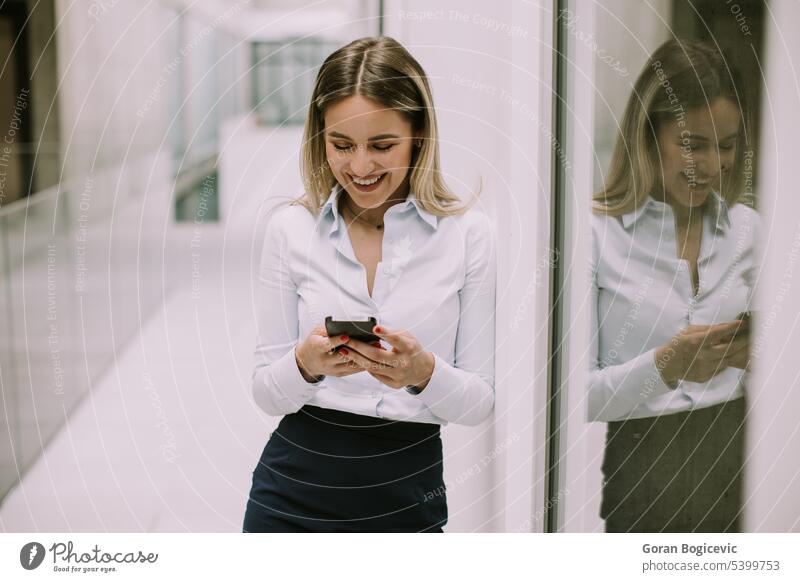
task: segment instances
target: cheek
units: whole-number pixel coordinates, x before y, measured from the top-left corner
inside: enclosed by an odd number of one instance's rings
[[[721,151],[721,158],[726,164],[727,169],[730,169],[734,162],[736,158],[736,154],[737,152],[735,148],[728,151]]]
[[[391,168],[396,172],[403,173],[407,171],[411,161],[411,148],[406,147],[390,156],[386,161],[386,165]]]
[[[337,173],[342,166],[345,158],[341,152],[339,152],[333,148],[329,147],[326,150],[326,155],[327,163],[334,173]]]
[[[661,167],[659,170],[663,175],[666,180],[671,179],[672,175],[683,170],[683,165],[679,149],[671,145],[662,146],[660,159]]]

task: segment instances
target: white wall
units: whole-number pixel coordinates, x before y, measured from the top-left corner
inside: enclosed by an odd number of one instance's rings
[[[766,83],[762,95],[762,127],[759,175],[759,208],[763,223],[762,241],[764,246],[763,268],[758,282],[756,335],[753,345],[755,359],[753,381],[748,391],[747,455],[745,531],[770,532],[800,531],[800,373],[797,356],[800,345],[800,293],[797,288],[800,275],[800,202],[796,190],[796,140],[800,132],[800,76],[797,71],[800,60],[800,40],[797,35],[797,24],[800,20],[800,5],[784,0],[767,3]]]
[[[552,14],[550,1],[514,2],[391,0],[386,2],[385,33],[403,43],[420,62],[431,79],[439,124],[443,167],[447,181],[456,192],[467,197],[483,180],[483,190],[479,205],[495,219],[498,235],[498,291],[496,379],[496,408],[494,418],[479,427],[448,426],[444,431],[446,477],[450,520],[447,531],[540,531],[543,484],[547,338],[547,304],[550,168],[549,134],[541,128],[550,128]]]

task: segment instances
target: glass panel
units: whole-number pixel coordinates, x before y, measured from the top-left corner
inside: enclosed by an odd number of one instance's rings
[[[593,174],[574,183],[591,184],[591,192],[577,192],[576,212],[584,212],[590,284],[576,274],[569,284],[590,291],[572,305],[576,312],[587,306],[591,334],[587,349],[571,355],[570,367],[584,356],[589,368],[584,384],[573,383],[570,416],[579,414],[591,423],[582,429],[577,424],[560,451],[584,457],[568,459],[568,481],[580,479],[588,490],[567,500],[565,530],[603,531],[739,531],[741,527],[745,391],[749,378],[749,316],[758,266],[753,261],[760,231],[754,196],[758,98],[758,72],[763,2],[733,4],[676,0],[634,4],[620,0],[609,0],[590,8],[573,1],[559,16],[569,43],[571,73],[567,99],[582,118],[573,120],[570,138],[580,143],[579,127],[593,127]],[[583,90],[587,76],[594,81],[594,95],[588,98]],[[581,105],[586,98],[594,100],[589,108]]]
[[[260,121],[266,125],[295,124],[303,124],[317,72],[325,57],[338,47],[339,43],[312,38],[294,40],[290,39],[280,41],[258,42],[253,44],[254,108]]]

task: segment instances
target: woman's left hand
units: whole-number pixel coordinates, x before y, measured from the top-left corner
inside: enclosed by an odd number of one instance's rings
[[[393,347],[391,351],[351,338],[340,348],[339,353],[369,373],[385,385],[397,389],[412,385],[421,390],[426,387],[433,373],[435,361],[434,354],[424,350],[415,337],[406,331],[392,331],[376,326],[372,331]]]
[[[750,356],[749,338],[745,333],[728,341],[715,345],[709,349],[720,354],[723,358],[723,363],[727,366],[745,370],[749,370],[751,361]]]

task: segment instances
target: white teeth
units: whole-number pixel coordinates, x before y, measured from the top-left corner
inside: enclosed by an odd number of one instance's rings
[[[358,184],[361,185],[367,186],[373,184],[378,181],[381,177],[382,175],[377,177],[370,180],[360,180],[354,177],[353,176],[353,181]]]

